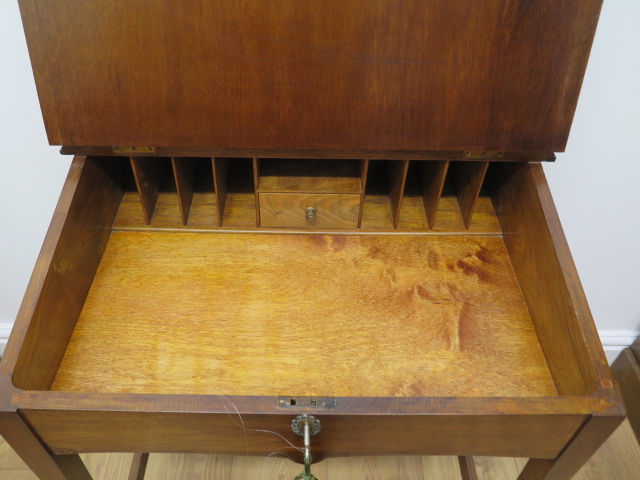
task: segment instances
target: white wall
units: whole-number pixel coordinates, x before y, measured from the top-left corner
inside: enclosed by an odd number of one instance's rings
[[[640,122],[640,30],[636,25],[640,14],[640,0],[606,0],[568,147],[568,153],[558,155],[558,161],[545,168],[570,245],[605,346],[614,353],[617,345],[627,345],[640,331]],[[0,348],[14,320],[64,180],[71,159],[58,155],[58,147],[48,147],[38,104],[16,0],[0,2]]]
[[[57,147],[49,147],[46,138],[16,0],[0,1],[0,349],[3,347],[16,315],[39,251],[70,163],[69,158],[59,156]]]
[[[610,357],[640,334],[640,29],[637,24],[640,14],[640,0],[605,0],[566,153],[559,154],[556,162],[544,167],[587,297],[604,345]]]

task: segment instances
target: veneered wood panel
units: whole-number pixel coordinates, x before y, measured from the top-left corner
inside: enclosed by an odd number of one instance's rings
[[[602,0],[486,0],[478,3],[465,0],[405,1],[333,0],[302,2],[295,0],[268,1],[124,0],[19,0],[38,91],[50,143],[77,146],[139,145],[143,146],[366,150],[563,150],[566,143]]]
[[[556,391],[501,237],[385,235],[321,235],[113,232],[53,387],[59,391],[245,395],[392,396],[554,396]]]
[[[505,415],[325,415],[319,414],[323,431],[312,439],[314,460],[319,461],[326,456],[381,455],[398,454],[454,455],[467,454],[472,455],[535,456],[539,458],[555,458],[585,420],[582,415],[543,415],[529,416],[525,414]],[[291,432],[290,423],[295,413],[272,415],[246,415],[236,412],[232,403],[224,400],[223,396],[218,400],[226,402],[228,413],[216,414],[197,414],[81,411],[56,411],[26,410],[22,413],[38,432],[46,445],[55,453],[118,451],[189,452],[234,453],[244,455],[267,455],[291,444],[302,446],[302,439]],[[288,453],[300,460],[300,453],[287,449]]]

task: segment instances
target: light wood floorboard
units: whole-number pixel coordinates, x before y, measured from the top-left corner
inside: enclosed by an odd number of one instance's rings
[[[145,480],[292,480],[301,470],[300,466],[285,459],[219,455],[151,454]],[[415,457],[397,456],[386,457],[330,458],[318,464],[311,470],[320,480],[458,480],[460,475],[456,457]],[[629,424],[626,420],[573,479],[575,480],[640,480],[640,448]],[[95,480],[126,480],[133,455],[128,453],[109,453],[105,454],[83,454],[82,457]],[[511,480],[516,478],[527,459],[475,457],[479,480]],[[13,480],[37,480],[22,461],[4,441],[0,438],[0,479]]]

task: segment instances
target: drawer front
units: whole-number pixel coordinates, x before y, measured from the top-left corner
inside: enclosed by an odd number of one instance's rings
[[[266,227],[328,228],[357,228],[361,196],[356,194],[325,194],[259,193],[261,226]]]
[[[556,458],[586,419],[581,415],[385,415],[380,416],[358,415],[326,415],[311,411],[321,421],[322,431],[311,440],[312,452],[315,462],[327,457],[354,455],[487,455],[544,458]],[[292,433],[290,423],[300,411],[289,414],[264,414],[196,413],[26,410],[21,412],[37,434],[55,454],[119,451],[172,452],[265,455],[287,448],[291,445],[302,446],[302,438]],[[211,407],[217,406],[221,400],[212,400]],[[235,413],[229,401],[226,408]]]

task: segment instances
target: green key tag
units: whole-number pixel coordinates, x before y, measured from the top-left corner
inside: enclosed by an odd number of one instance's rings
[[[303,472],[294,478],[294,480],[319,480],[312,474],[311,473],[311,464],[313,460],[313,459],[310,454],[309,456],[305,458],[305,464]]]

